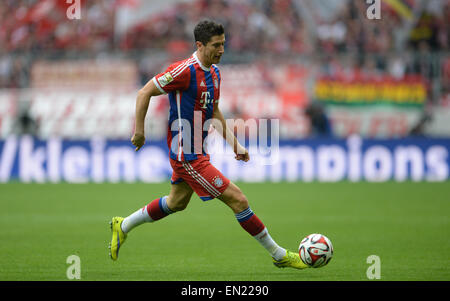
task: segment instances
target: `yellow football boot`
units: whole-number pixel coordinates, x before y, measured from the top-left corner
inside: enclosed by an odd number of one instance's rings
[[[282,259],[278,260],[273,259],[273,264],[277,267],[279,268],[290,267],[297,269],[304,269],[309,267],[302,261],[298,253],[287,250],[285,255]]]
[[[113,217],[111,223],[110,221],[110,225],[112,233],[112,237],[111,241],[109,245],[110,252],[109,254],[112,260],[117,260],[119,251],[119,249],[123,244],[126,239],[127,235],[127,234],[123,232],[121,228],[121,224],[124,219],[123,217]]]

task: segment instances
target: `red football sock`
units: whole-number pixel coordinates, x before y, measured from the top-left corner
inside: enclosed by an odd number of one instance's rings
[[[241,226],[251,235],[270,253],[272,257],[278,260],[282,259],[286,254],[286,249],[282,248],[273,240],[264,224],[261,221],[252,211],[249,207],[247,209],[235,215]]]
[[[173,213],[168,207],[166,201],[166,197],[161,197],[163,198],[156,199],[149,203],[146,207],[148,213],[151,219],[154,221],[161,219],[167,216],[172,213]]]
[[[250,208],[247,208],[247,209],[237,214],[236,213],[236,217],[241,226],[251,235],[254,236],[260,233],[264,230],[265,226],[264,225],[258,217],[254,214]]]

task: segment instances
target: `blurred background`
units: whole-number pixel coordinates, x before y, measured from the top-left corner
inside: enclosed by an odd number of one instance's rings
[[[0,181],[47,182],[166,181],[171,172],[166,143],[168,106],[167,95],[152,99],[146,123],[147,146],[136,154],[129,140],[133,133],[135,102],[138,89],[173,62],[190,56],[195,49],[192,32],[196,23],[205,18],[215,19],[226,27],[226,51],[221,63],[222,84],[220,105],[226,119],[279,119],[279,160],[269,166],[259,163],[259,154],[255,152],[253,163],[245,165],[235,162],[232,156],[213,156],[213,162],[233,180],[250,181],[361,181],[406,181],[446,181],[449,175],[450,125],[450,0],[383,0],[371,2],[352,0],[109,0],[90,1],[34,0],[2,0],[0,4]],[[372,18],[375,11],[380,18]]]

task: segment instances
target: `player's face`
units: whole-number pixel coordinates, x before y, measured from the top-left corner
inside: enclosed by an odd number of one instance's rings
[[[225,37],[224,34],[220,35],[212,36],[210,40],[205,47],[205,45],[201,45],[203,49],[198,49],[203,52],[203,56],[206,62],[204,62],[208,65],[214,64],[218,64],[224,52]]]

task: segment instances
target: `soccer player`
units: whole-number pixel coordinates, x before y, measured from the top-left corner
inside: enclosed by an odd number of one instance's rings
[[[127,217],[113,217],[111,222],[112,238],[109,248],[112,260],[117,260],[119,249],[125,241],[129,232],[137,226],[147,222],[154,222],[186,208],[194,191],[204,201],[217,198],[227,205],[234,213],[237,220],[245,231],[255,238],[271,255],[275,266],[301,269],[308,268],[301,260],[297,252],[292,252],[281,247],[273,240],[265,226],[250,208],[248,200],[241,190],[210,163],[209,156],[203,148],[203,143],[208,133],[209,120],[216,120],[215,128],[232,147],[236,155],[235,159],[247,162],[250,158],[248,152],[238,141],[226,123],[218,105],[220,90],[221,76],[217,66],[224,52],[225,36],[223,26],[207,19],[197,24],[194,30],[195,41],[197,49],[191,57],[173,64],[164,72],[153,77],[138,93],[136,107],[135,131],[131,141],[137,151],[145,144],[144,121],[151,97],[163,94],[169,94],[170,108],[167,142],[169,147],[170,163],[173,169],[170,193],[165,196],[160,196]]]

